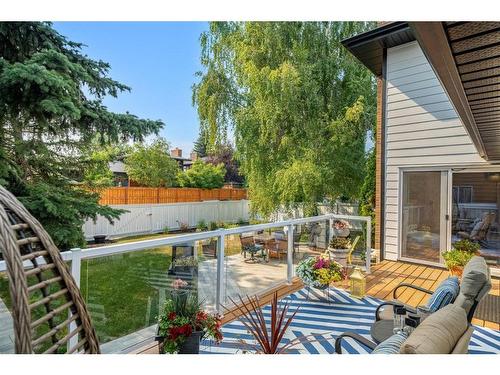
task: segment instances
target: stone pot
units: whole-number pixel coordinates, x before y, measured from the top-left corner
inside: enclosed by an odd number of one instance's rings
[[[332,231],[333,235],[336,237],[347,237],[350,235],[350,231],[349,228],[338,229],[334,227],[333,226]]]
[[[178,354],[199,354],[200,343],[203,337],[203,331],[195,331],[189,336],[179,348]],[[160,353],[163,353],[163,348],[165,337],[158,334],[158,327],[157,329],[157,333],[154,340],[159,342],[159,349]]]
[[[328,249],[332,259],[336,261],[338,263],[343,267],[347,267],[347,265],[348,255],[350,250],[348,249],[337,249],[331,248],[329,247]]]

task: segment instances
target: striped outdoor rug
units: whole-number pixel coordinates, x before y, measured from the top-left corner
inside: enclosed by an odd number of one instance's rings
[[[361,300],[351,297],[347,291],[331,288],[329,292],[329,302],[323,293],[311,289],[308,296],[307,290],[303,289],[285,298],[291,302],[291,310],[300,305],[300,309],[285,335],[284,342],[303,336],[313,335],[317,337],[318,341],[298,345],[294,347],[293,353],[304,354],[334,354],[334,338],[346,331],[353,331],[370,339],[370,326],[374,319],[375,308],[382,301],[368,296]],[[245,340],[249,345],[254,343],[253,339],[244,326],[240,321],[234,321],[223,326],[224,341],[219,345],[214,345],[208,341],[203,342],[202,353],[207,354],[228,354],[243,353],[248,348],[240,341]],[[476,327],[469,347],[469,354],[500,354],[500,332],[488,328]],[[368,349],[352,340],[344,340],[343,351],[353,354],[363,354],[368,353]],[[270,306],[265,306],[264,311],[266,318],[270,318]]]

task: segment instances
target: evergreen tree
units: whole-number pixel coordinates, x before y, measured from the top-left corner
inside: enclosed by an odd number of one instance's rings
[[[110,220],[118,217],[122,211],[98,204],[98,195],[81,187],[78,183],[85,180],[84,172],[91,150],[92,142],[96,137],[101,144],[130,140],[141,141],[146,135],[158,133],[163,125],[162,121],[141,119],[129,113],[112,113],[101,102],[107,94],[116,97],[120,92],[129,91],[129,87],[109,77],[110,65],[100,60],[94,60],[82,53],[82,44],[71,41],[54,30],[49,22],[2,22],[0,26],[0,183],[18,197],[51,234],[57,245],[63,249],[84,244],[82,226],[85,220],[102,215]]]
[[[206,133],[201,130],[200,129],[199,135],[193,146],[193,152],[196,152],[197,156],[201,158],[206,157],[207,155],[207,140],[205,134]]]

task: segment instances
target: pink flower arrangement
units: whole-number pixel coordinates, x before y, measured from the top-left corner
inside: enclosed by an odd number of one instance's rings
[[[346,228],[347,227],[347,223],[343,221],[339,220],[335,220],[333,223],[333,227],[338,230],[341,230]]]
[[[313,266],[314,269],[329,268],[330,268],[330,260],[322,257],[317,257],[316,262]]]

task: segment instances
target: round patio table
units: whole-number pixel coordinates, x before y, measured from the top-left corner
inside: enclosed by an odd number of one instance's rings
[[[375,322],[371,327],[370,332],[372,337],[374,341],[378,344],[384,341],[388,338],[393,335],[394,323],[392,319],[383,319]]]

